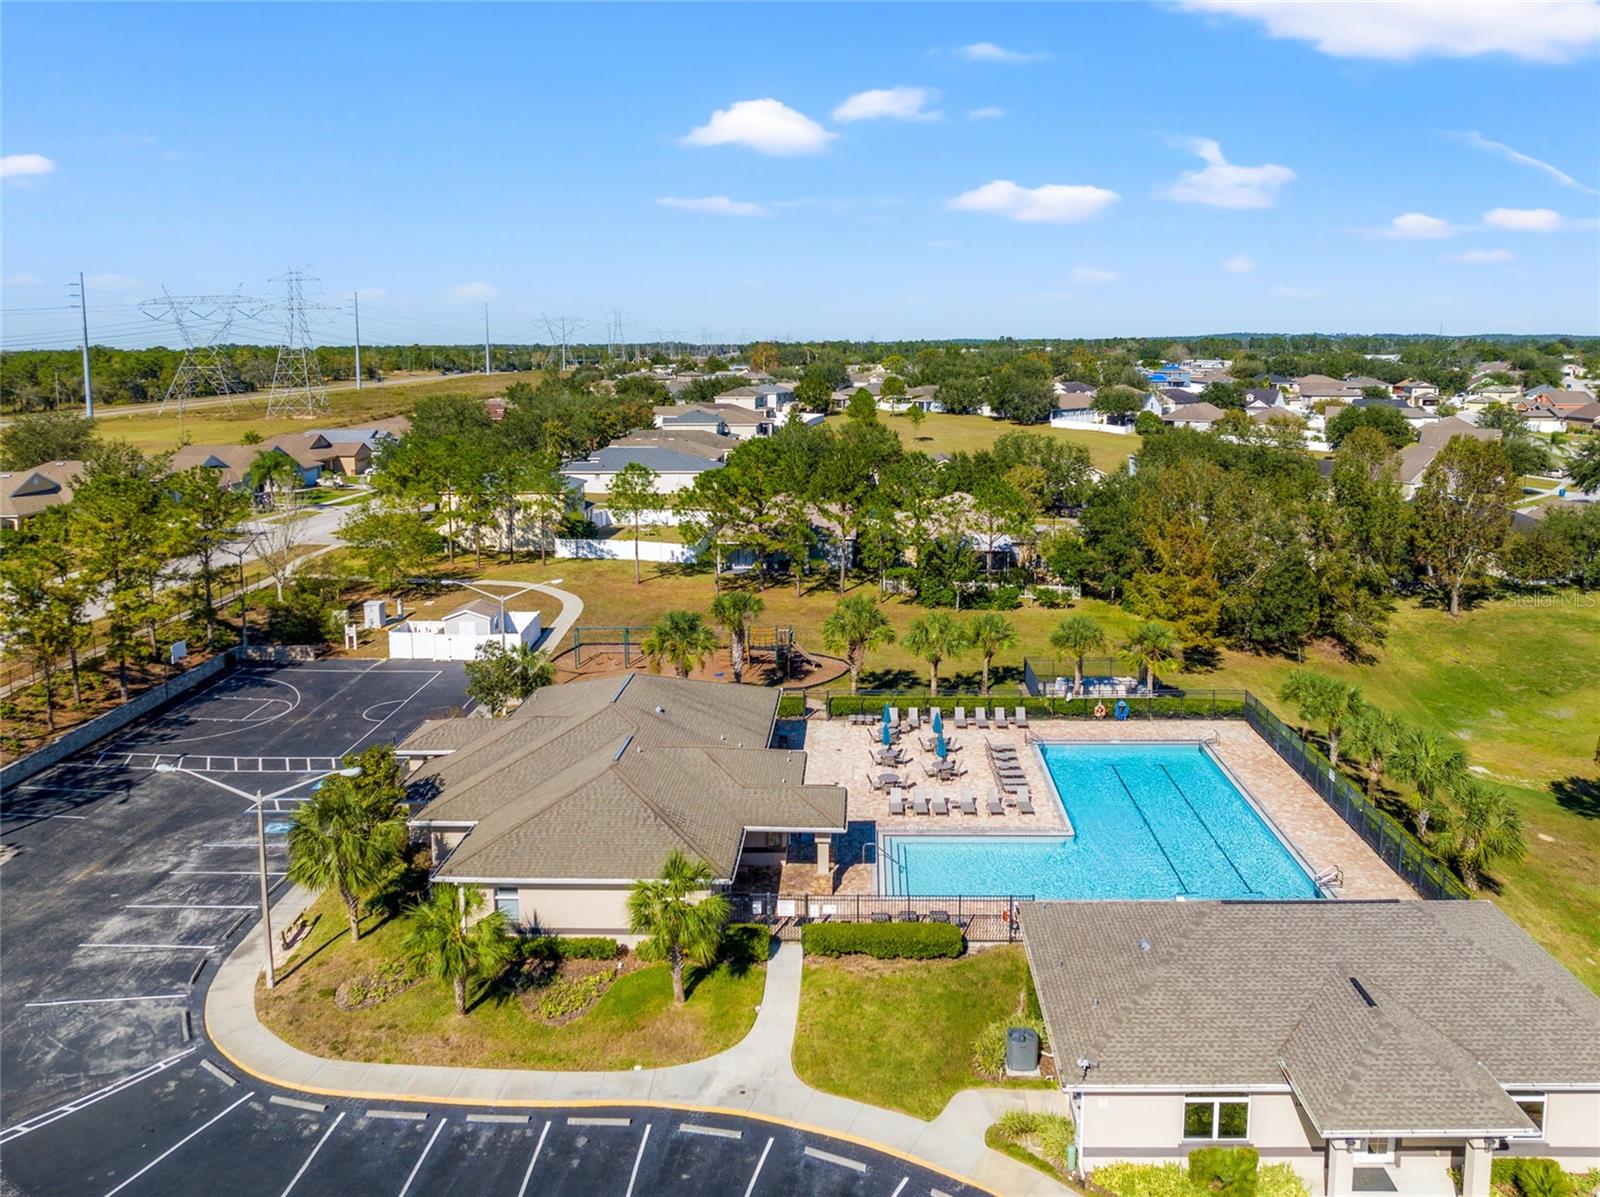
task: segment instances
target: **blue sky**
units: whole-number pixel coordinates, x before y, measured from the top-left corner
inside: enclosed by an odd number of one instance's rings
[[[1171,4],[799,6],[6,5],[0,135],[5,161],[0,229],[7,347],[70,342],[65,280],[85,271],[97,340],[148,343],[136,302],[161,291],[275,293],[267,280],[294,264],[319,279],[318,339],[349,341],[341,299],[360,287],[366,341],[472,340],[486,298],[495,340],[541,340],[540,312],[583,316],[597,337],[617,307],[630,337],[795,338],[1171,334],[1213,331],[1600,331],[1600,6],[1593,1],[1366,6],[1189,0]]]

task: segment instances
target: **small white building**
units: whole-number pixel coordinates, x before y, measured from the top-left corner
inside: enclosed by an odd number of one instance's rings
[[[497,643],[509,648],[521,643],[536,645],[542,636],[541,616],[537,611],[505,610],[503,614],[499,604],[484,597],[463,605],[438,620],[406,619],[388,630],[390,659],[472,661],[485,643]]]

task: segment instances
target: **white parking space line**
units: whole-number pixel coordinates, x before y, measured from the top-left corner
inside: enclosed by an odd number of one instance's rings
[[[76,1112],[103,1099],[114,1095],[163,1071],[192,1053],[196,1048],[188,1048],[87,1094],[0,1132],[0,1145]]]
[[[220,870],[198,869],[176,869],[171,871],[171,875],[198,875],[259,877],[259,870]],[[268,875],[279,877],[287,876],[285,872],[268,870]]]
[[[643,1155],[653,1126],[647,1123],[636,1156],[627,1189],[623,1197],[633,1197],[634,1190]]]
[[[148,1172],[185,1145],[253,1096],[253,1092],[246,1094],[196,1129],[107,1192],[105,1197],[111,1197]]]
[[[631,1118],[569,1116],[566,1120],[566,1124],[570,1126],[599,1127],[627,1127],[631,1125]]]
[[[890,1197],[900,1197],[900,1195],[906,1187],[909,1181],[909,1177],[903,1177],[892,1193]]]
[[[742,1130],[715,1127],[697,1124],[685,1123],[676,1128],[681,1132],[696,1135],[716,1137],[738,1140],[742,1139]]]
[[[526,1192],[535,1166],[542,1150],[552,1122],[547,1120],[541,1130],[540,1135],[518,1191],[517,1197],[525,1197]]]
[[[85,943],[78,944],[78,948],[116,950],[148,950],[167,951],[190,950],[209,952],[214,950],[214,945],[202,944],[123,943]]]
[[[769,1137],[767,1141],[745,1191],[744,1197],[751,1197],[763,1168],[774,1142],[774,1138]]]
[[[310,1166],[315,1157],[325,1143],[346,1116],[346,1111],[341,1111],[336,1117],[322,1136],[314,1146],[283,1192],[279,1197],[287,1197]]]
[[[125,904],[124,909],[139,910],[215,910],[228,911],[251,910],[257,909],[254,904],[200,904],[174,903],[170,904],[148,903]]]
[[[867,1165],[862,1162],[828,1152],[808,1145],[804,1150],[804,1155],[863,1173],[867,1170]]]
[[[80,1005],[113,1004],[118,1003],[159,1001],[175,999],[184,999],[189,996],[186,992],[164,994],[76,999],[63,999],[24,1003],[25,1008],[37,1008]]]
[[[470,1123],[506,1124],[527,1125],[532,1118],[528,1115],[493,1113],[472,1113],[467,1115],[465,1120]]]
[[[428,1117],[428,1113],[424,1111],[394,1110],[388,1109],[369,1109],[364,1112],[364,1117],[371,1119],[397,1120],[404,1121],[425,1121]]]
[[[406,1180],[405,1184],[399,1192],[398,1197],[406,1197],[422,1165],[444,1127],[447,1119],[441,1118]]]

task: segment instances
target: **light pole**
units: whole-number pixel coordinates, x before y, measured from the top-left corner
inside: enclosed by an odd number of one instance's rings
[[[236,557],[238,561],[240,582],[239,587],[241,652],[248,647],[247,600],[248,592],[243,558],[250,552],[262,533],[255,530],[236,547],[229,547],[225,544],[218,549],[223,554]]]
[[[275,987],[275,968],[273,954],[269,899],[269,890],[264,829],[264,802],[299,788],[309,780],[314,782],[330,776],[357,777],[363,772],[359,765],[326,772],[299,781],[266,795],[259,791],[254,795],[218,780],[208,775],[179,765],[158,762],[154,771],[161,773],[182,773],[209,783],[254,803],[256,811],[260,907],[265,941],[265,957],[266,983],[269,990]]]

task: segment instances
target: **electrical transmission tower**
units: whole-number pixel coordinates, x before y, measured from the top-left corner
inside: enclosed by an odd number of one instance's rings
[[[309,328],[308,308],[303,291],[304,277],[300,271],[292,269],[270,281],[285,283],[286,296],[282,304],[284,333],[277,354],[272,385],[267,400],[267,416],[311,417],[329,407],[325,382],[321,374]]]
[[[175,327],[184,346],[184,354],[164,395],[157,414],[165,414],[169,404],[175,404],[181,423],[188,401],[204,395],[224,396],[231,415],[237,410],[230,396],[236,393],[228,364],[222,356],[221,347],[240,308],[249,308],[245,319],[253,318],[266,306],[262,301],[242,298],[239,287],[230,295],[206,295],[174,296],[164,287],[162,296],[142,301],[139,308],[152,319],[169,322]]]
[[[573,336],[583,328],[585,322],[578,316],[552,316],[541,313],[541,317],[552,347],[547,355],[546,368],[556,364],[559,351],[559,368],[563,371],[567,370],[569,347]]]

